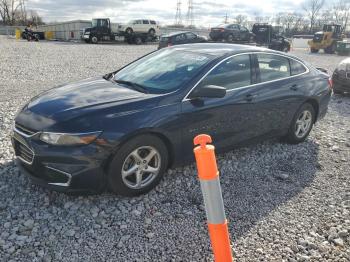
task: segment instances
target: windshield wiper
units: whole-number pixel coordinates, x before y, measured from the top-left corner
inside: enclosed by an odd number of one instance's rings
[[[113,79],[113,81],[117,83],[126,85],[132,88],[133,89],[143,93],[149,93],[149,91],[143,86],[139,84],[129,81],[121,80],[117,80]]]

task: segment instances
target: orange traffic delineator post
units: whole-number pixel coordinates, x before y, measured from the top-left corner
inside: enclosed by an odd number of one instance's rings
[[[194,138],[194,144],[195,146],[194,151],[201,188],[204,200],[207,218],[209,232],[212,248],[214,255],[215,262],[231,262],[233,261],[228,230],[227,222],[225,214],[221,189],[215,154],[215,147],[212,145],[207,145],[213,141],[209,135],[200,134]]]

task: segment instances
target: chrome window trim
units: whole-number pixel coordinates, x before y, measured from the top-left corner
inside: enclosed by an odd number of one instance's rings
[[[283,54],[268,52],[260,51],[256,51],[254,52],[246,52],[232,55],[220,61],[209,70],[189,91],[182,100],[183,101],[181,102],[193,100],[189,98],[188,99],[189,94],[198,86],[200,82],[218,66],[222,63],[231,58],[236,56],[243,55],[261,54],[274,55],[285,57],[285,58],[294,60],[294,61],[298,62],[303,65],[306,70],[305,72],[296,75],[292,75],[288,77],[281,78],[263,82],[261,82],[245,86],[227,90],[227,92],[243,89],[255,86],[262,84],[275,82],[278,81],[287,79],[292,78],[306,74],[310,72],[310,69],[302,62],[292,57]]]
[[[69,187],[72,179],[72,175],[69,173],[63,171],[46,165],[45,167],[59,173],[66,175],[68,177],[68,181],[65,183],[47,183],[50,185],[66,187]]]
[[[28,138],[30,138],[34,136],[40,132],[37,132],[31,135],[26,134],[16,128],[16,125],[15,127],[14,125],[13,130],[22,136]]]
[[[31,151],[33,155],[32,160],[31,162],[28,161],[19,156],[16,155],[17,158],[20,159],[20,160],[28,165],[32,165],[33,161],[34,161],[35,155],[34,151],[31,149],[26,145],[14,137],[12,138],[17,141],[17,142],[21,144],[27,148]]]

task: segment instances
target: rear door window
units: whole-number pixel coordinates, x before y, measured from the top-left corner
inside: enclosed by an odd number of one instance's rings
[[[177,42],[181,42],[185,40],[186,38],[185,34],[180,34],[176,36],[175,37],[175,41]]]
[[[288,58],[277,55],[269,54],[257,54],[257,57],[260,74],[260,82],[265,82],[279,79],[283,78],[288,77],[292,74],[290,74],[290,69],[289,60]]]
[[[143,20],[143,24],[149,24],[149,20]]]
[[[251,68],[250,55],[248,54],[241,55],[235,56],[225,61],[220,64],[209,73],[202,82],[200,86],[209,85],[215,85],[224,87],[228,90],[246,86],[251,85]]]
[[[306,68],[299,62],[295,60],[291,59],[290,59],[291,75],[296,75],[301,74],[305,72],[306,72]]]

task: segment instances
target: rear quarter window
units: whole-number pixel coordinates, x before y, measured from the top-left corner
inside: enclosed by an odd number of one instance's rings
[[[291,75],[289,59],[285,57],[277,55],[267,54],[259,54],[257,55],[260,74],[260,82],[265,82],[279,79],[283,78],[288,77]]]
[[[299,62],[295,60],[291,59],[290,59],[291,75],[296,75],[301,74],[305,72],[306,72],[306,68]]]

